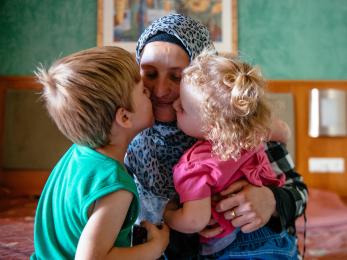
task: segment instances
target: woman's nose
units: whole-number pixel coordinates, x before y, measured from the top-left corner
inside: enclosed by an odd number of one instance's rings
[[[152,89],[152,95],[153,95],[159,98],[164,97],[170,93],[170,88],[167,81],[164,79],[159,79],[155,84]]]

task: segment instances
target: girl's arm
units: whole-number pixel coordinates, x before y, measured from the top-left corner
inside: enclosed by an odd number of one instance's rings
[[[211,199],[212,198],[208,197],[200,200],[189,201],[184,203],[182,208],[177,209],[173,209],[169,204],[166,209],[164,215],[164,220],[171,228],[183,233],[194,233],[199,232],[205,228],[209,222],[211,215]]]
[[[276,117],[274,117],[272,121],[270,139],[271,141],[280,142],[284,144],[287,144],[291,136],[291,131],[287,123],[284,121]]]
[[[143,244],[132,247],[114,247],[114,242],[117,237],[125,219],[133,197],[131,193],[125,190],[120,190],[104,197],[97,201],[90,217],[80,237],[75,258],[78,259],[139,259],[143,260],[148,259],[156,259],[160,257],[168,244],[169,236],[169,228],[164,224],[161,230],[149,223],[145,223],[145,227],[148,231],[147,242]]]

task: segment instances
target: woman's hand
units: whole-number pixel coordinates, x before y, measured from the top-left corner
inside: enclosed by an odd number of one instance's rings
[[[268,222],[272,215],[276,216],[276,202],[273,194],[271,190],[265,186],[261,187],[254,186],[250,184],[245,180],[239,180],[231,185],[225,190],[221,192],[222,199],[217,203],[216,208],[217,212],[224,212],[225,218],[231,220],[231,223],[236,227],[240,227],[243,233],[248,233],[254,231],[262,227]],[[217,227],[215,228],[205,228],[200,234],[206,237],[211,237],[221,232],[221,228]]]

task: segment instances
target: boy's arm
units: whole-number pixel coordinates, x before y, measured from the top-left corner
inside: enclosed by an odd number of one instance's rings
[[[157,229],[154,225],[147,223],[146,226],[148,233],[148,242],[134,247],[122,248],[114,247],[114,243],[124,222],[133,197],[131,193],[125,190],[120,190],[104,197],[97,201],[93,211],[80,237],[75,258],[78,259],[139,259],[143,260],[148,259],[154,259],[159,258],[167,246],[169,233],[167,226],[164,226],[162,230]]]
[[[164,216],[164,220],[171,228],[183,233],[194,233],[198,232],[202,230],[206,227],[210,220],[211,216],[211,199],[212,198],[208,197],[200,200],[188,201],[184,203],[182,208],[174,209],[172,207],[168,206],[165,211]]]

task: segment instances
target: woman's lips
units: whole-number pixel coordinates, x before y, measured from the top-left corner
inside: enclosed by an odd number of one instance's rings
[[[171,107],[174,101],[168,101],[164,100],[166,101],[158,100],[152,100],[153,105],[158,106],[166,106],[171,105]]]

